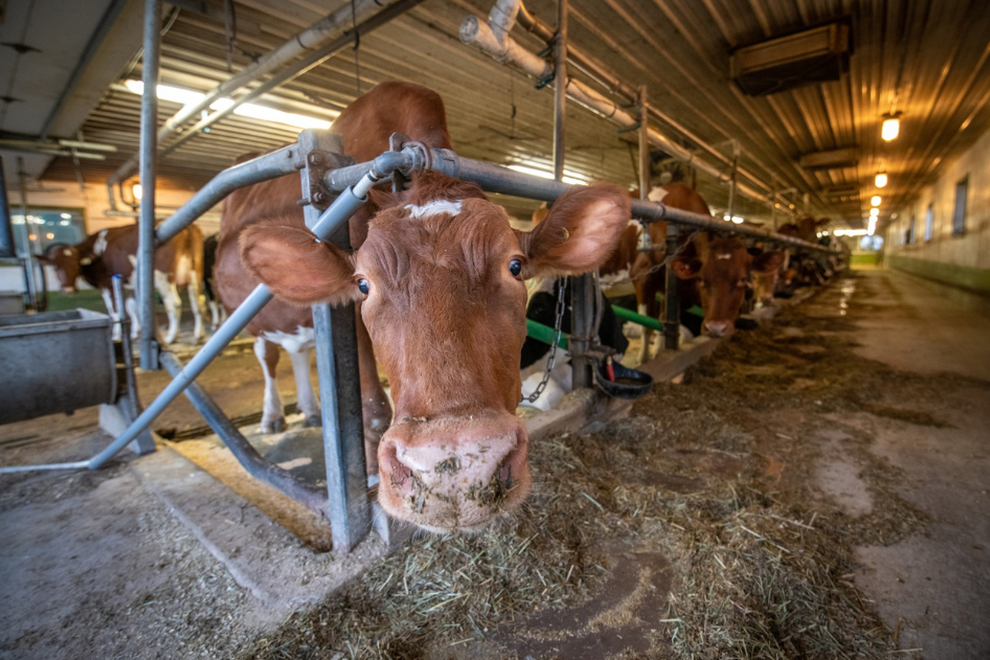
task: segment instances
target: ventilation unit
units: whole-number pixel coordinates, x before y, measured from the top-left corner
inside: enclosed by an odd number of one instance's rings
[[[737,49],[731,56],[731,75],[742,91],[749,96],[761,96],[821,82],[840,80],[841,74],[848,71],[851,46],[849,25],[845,22],[837,22]]]

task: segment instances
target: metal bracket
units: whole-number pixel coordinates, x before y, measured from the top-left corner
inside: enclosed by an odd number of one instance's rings
[[[298,203],[301,207],[311,205],[315,208],[322,211],[329,207],[335,196],[325,185],[325,174],[329,171],[354,164],[354,159],[341,153],[320,149],[313,149],[308,152],[306,159],[306,168],[308,176],[310,193],[308,198],[301,199]]]

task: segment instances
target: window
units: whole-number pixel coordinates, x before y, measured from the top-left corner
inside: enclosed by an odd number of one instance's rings
[[[52,245],[73,245],[85,239],[83,210],[77,209],[28,208],[26,224],[24,214],[12,209],[11,217],[17,254],[22,256],[26,254],[28,247],[36,254],[45,254]]]
[[[906,235],[906,243],[911,244],[915,242],[916,238],[916,217],[912,214],[909,224]]]
[[[931,202],[926,209],[925,219],[924,240],[927,242],[932,240],[933,234],[933,205]]]
[[[965,233],[965,221],[968,186],[968,176],[957,183],[954,209],[953,214],[953,226],[952,231],[953,235],[961,235]]]

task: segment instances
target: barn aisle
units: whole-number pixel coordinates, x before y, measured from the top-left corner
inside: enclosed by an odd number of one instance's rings
[[[899,632],[900,648],[923,648],[925,658],[990,658],[990,634],[985,615],[990,609],[990,572],[987,568],[990,539],[990,416],[986,389],[968,379],[990,380],[990,318],[985,300],[967,300],[966,296],[924,280],[892,271],[862,271],[855,295],[868,305],[869,314],[858,321],[856,353],[906,372],[924,374],[947,383],[935,400],[903,401],[904,408],[932,412],[934,419],[922,424],[879,418],[851,421],[874,434],[873,452],[904,472],[898,492],[930,517],[928,534],[913,536],[891,546],[858,547],[855,557],[865,565],[855,580],[874,600],[887,625]]]

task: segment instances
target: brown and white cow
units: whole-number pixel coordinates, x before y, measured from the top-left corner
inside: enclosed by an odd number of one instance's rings
[[[100,290],[110,316],[115,319],[120,311],[115,309],[112,293],[112,277],[119,274],[125,281],[125,289],[133,290],[135,266],[139,240],[139,227],[135,225],[100,230],[76,245],[55,250],[51,255],[37,257],[41,262],[54,267],[63,293],[70,294],[77,292],[77,280],[81,277],[90,285]],[[157,248],[154,257],[154,285],[161,297],[168,317],[168,327],[164,340],[167,345],[173,343],[177,337],[181,315],[180,287],[187,290],[194,319],[194,340],[203,339],[203,238],[199,228],[192,226],[181,232],[169,242]],[[140,318],[134,298],[129,295],[124,304],[132,322],[132,338],[140,334]]]
[[[388,514],[432,530],[471,530],[523,501],[530,484],[526,429],[514,413],[520,398],[519,356],[525,333],[526,278],[541,274],[577,274],[598,268],[613,249],[630,216],[626,194],[611,185],[574,189],[558,199],[544,223],[529,233],[512,230],[504,210],[488,201],[477,186],[428,172],[414,177],[410,189],[390,199],[375,195],[380,208],[372,221],[351,220],[353,253],[319,241],[305,227],[294,200],[275,209],[267,197],[256,197],[267,206],[264,212],[251,212],[247,223],[225,212],[218,258],[218,283],[224,303],[230,305],[225,287],[238,278],[247,291],[260,279],[272,289],[282,314],[296,313],[289,322],[302,325],[310,304],[320,301],[360,303],[360,317],[390,382],[396,419],[383,435],[377,452],[380,475],[379,500]],[[386,149],[388,136],[397,130],[433,146],[449,146],[442,100],[432,91],[407,83],[382,83],[342,112],[334,127],[343,134],[345,151],[358,160],[368,160]],[[360,342],[362,384],[377,379],[366,343]],[[286,330],[271,317],[255,327],[258,334]],[[240,254],[228,246],[236,233]],[[362,395],[368,404],[369,392],[363,386]],[[230,272],[236,260],[239,273]]]

